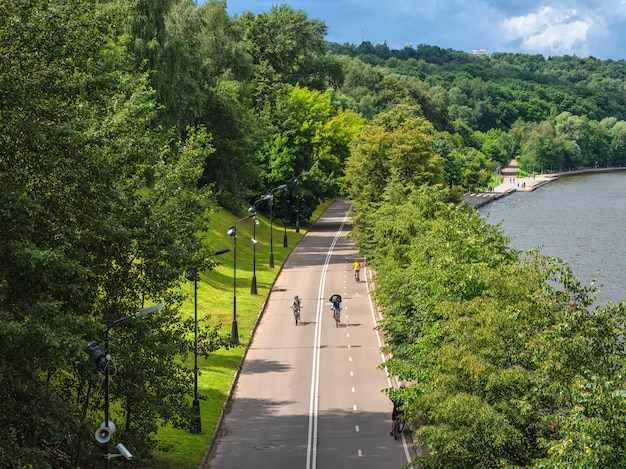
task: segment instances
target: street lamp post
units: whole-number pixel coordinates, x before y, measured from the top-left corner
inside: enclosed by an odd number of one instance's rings
[[[283,246],[284,248],[288,248],[287,226],[287,205],[286,192],[284,195],[284,204],[283,202],[284,211],[283,216],[284,214],[284,229]]]
[[[257,292],[256,264],[256,246],[257,242],[256,235],[256,225],[258,225],[258,221],[256,218],[257,204],[265,200],[269,200],[273,197],[269,194],[255,201],[252,206],[247,211],[252,214],[254,218],[253,223],[253,240],[252,238],[253,246],[253,275],[251,285],[251,289],[250,293],[256,296]]]
[[[257,288],[256,267],[256,246],[257,242],[256,235],[256,227],[259,223],[255,215],[253,218],[253,236],[252,240],[253,246],[253,274],[251,282],[251,287],[250,294],[254,295],[258,294]],[[256,216],[256,211],[255,214]]]
[[[300,185],[303,178],[309,174],[309,171],[304,171],[293,180],[296,185],[296,217],[295,232],[298,233],[300,232],[300,206],[301,198]]]
[[[270,248],[269,267],[274,268],[273,243],[273,193],[276,191],[285,189],[287,187],[286,183],[276,187],[271,190],[268,194],[271,196],[270,201]]]
[[[104,373],[105,377],[104,384],[105,389],[104,404],[104,421],[100,428],[96,431],[96,438],[98,442],[103,442],[105,446],[105,468],[109,469],[109,459],[122,455],[129,459],[133,456],[119,443],[118,448],[123,453],[109,454],[109,441],[112,434],[115,430],[115,425],[109,420],[109,373],[110,365],[112,361],[109,348],[109,334],[111,329],[120,323],[136,317],[140,317],[156,311],[164,307],[163,303],[149,307],[144,308],[132,314],[114,321],[107,327],[104,339],[104,352],[98,347],[97,342],[91,342],[84,350],[91,356],[99,370]]]
[[[200,413],[200,406],[198,398],[198,375],[197,352],[197,293],[198,287],[197,283],[199,279],[196,268],[186,272],[185,276],[187,280],[193,281],[194,291],[194,397],[192,403],[192,417],[190,431],[193,434],[200,434],[202,431]]]
[[[231,331],[231,340],[234,345],[239,345],[239,338],[236,311],[236,263],[237,259],[236,250],[236,244],[237,234],[236,227],[239,222],[249,219],[254,217],[256,215],[250,215],[236,221],[233,226],[228,229],[227,234],[233,238],[233,250],[234,254],[233,267],[233,319]]]
[[[301,180],[300,179],[302,175],[296,177],[293,182],[296,183],[297,188],[296,193],[296,212],[297,218],[296,216],[295,232],[298,233],[300,232],[300,184]]]
[[[295,232],[298,233],[300,232],[300,195],[297,195],[296,202],[296,208],[297,216],[296,221]]]
[[[199,275],[196,269],[191,269],[185,273],[185,278],[193,282],[194,290],[194,395],[192,403],[192,419],[190,429],[190,433],[194,434],[198,434],[202,433],[200,406],[198,394],[198,374],[199,370],[198,366],[197,337],[198,324],[197,313],[197,296]],[[230,251],[230,248],[214,252],[215,256],[223,254]]]

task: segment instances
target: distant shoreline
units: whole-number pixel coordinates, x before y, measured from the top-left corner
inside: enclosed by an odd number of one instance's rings
[[[626,166],[621,166],[617,167],[595,168],[583,168],[579,169],[553,173],[544,173],[545,176],[555,175],[559,177],[563,177],[576,175],[593,173],[612,172],[617,171],[626,170]]]
[[[586,168],[557,172],[543,173],[532,176],[521,178],[515,178],[516,187],[510,183],[498,185],[493,191],[478,193],[467,193],[462,196],[462,200],[466,202],[474,208],[478,209],[490,203],[498,200],[515,192],[530,192],[561,177],[567,177],[587,174],[613,172],[626,170],[626,166],[620,166],[618,167]]]

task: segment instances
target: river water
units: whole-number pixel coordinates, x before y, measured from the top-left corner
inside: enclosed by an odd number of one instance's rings
[[[600,287],[596,304],[617,303],[626,297],[626,171],[562,177],[531,192],[517,192],[489,204],[479,209],[480,216],[487,216],[490,224],[500,223],[505,234],[512,239],[511,246],[522,251],[540,246],[543,254],[557,257],[569,264],[575,276],[584,284],[589,284],[595,277]]]

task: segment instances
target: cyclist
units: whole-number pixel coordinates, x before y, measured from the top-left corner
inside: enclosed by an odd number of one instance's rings
[[[332,303],[333,318],[335,319],[337,326],[340,321],[340,315],[341,309],[340,302],[336,297]]]
[[[360,271],[361,265],[357,258],[354,262],[353,265],[354,273],[356,281],[359,282],[360,280]]]
[[[300,311],[302,307],[301,301],[299,299],[298,295],[296,295],[291,305],[291,308],[293,311],[296,326],[300,321]]]
[[[329,299],[329,300],[331,307],[331,311],[335,311],[335,303],[340,310],[340,305],[342,301],[342,299],[341,295],[337,294],[333,294]]]
[[[395,436],[393,431],[395,423],[398,417],[402,415],[403,411],[401,408],[404,402],[398,399],[393,402],[393,409],[391,419],[390,436]],[[399,386],[400,389],[404,389],[405,387],[404,383],[401,383]]]

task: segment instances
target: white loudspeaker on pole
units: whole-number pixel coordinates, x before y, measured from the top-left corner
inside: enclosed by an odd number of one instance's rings
[[[108,421],[108,427],[104,421],[96,431],[95,434],[95,438],[97,442],[103,444],[109,442],[112,436],[116,429],[115,425],[112,421]]]

